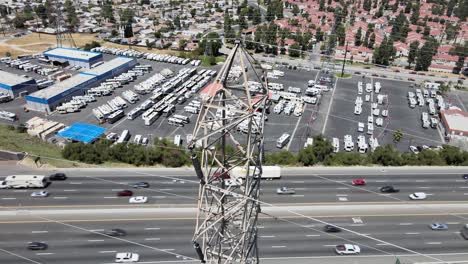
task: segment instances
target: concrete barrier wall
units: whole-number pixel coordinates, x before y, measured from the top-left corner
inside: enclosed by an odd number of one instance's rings
[[[8,151],[0,150],[0,161],[9,160],[21,160],[24,158],[25,154],[24,152],[12,152]]]

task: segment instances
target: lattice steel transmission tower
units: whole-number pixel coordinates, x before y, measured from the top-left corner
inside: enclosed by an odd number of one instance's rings
[[[251,264],[258,263],[257,232],[257,224],[260,205],[258,201],[260,193],[260,178],[262,171],[264,121],[268,92],[260,76],[254,71],[253,60],[237,41],[235,45],[213,83],[202,92],[203,96],[202,108],[193,132],[193,138],[189,144],[194,168],[200,181],[198,207],[196,227],[193,238],[194,247],[202,263],[240,263]],[[255,95],[249,88],[249,80],[259,83]],[[240,83],[236,84],[230,73],[234,69],[239,75]],[[230,179],[226,180],[228,174]]]
[[[69,46],[74,48],[78,47],[77,46],[69,29],[64,30],[64,25],[66,24],[63,16],[62,9],[62,3],[58,0],[55,1],[56,17],[55,27],[56,37],[56,43],[57,47],[63,47],[64,43],[68,42]]]

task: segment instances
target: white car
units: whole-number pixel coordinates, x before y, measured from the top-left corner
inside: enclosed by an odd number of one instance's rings
[[[383,125],[383,118],[380,117],[376,119],[376,125],[380,127]]]
[[[375,116],[379,116],[380,112],[381,111],[377,108],[373,110],[373,115]]]
[[[225,179],[225,185],[229,187],[229,186],[233,186],[237,187],[242,185],[242,179]]]
[[[126,252],[122,253],[117,253],[115,257],[115,262],[118,263],[135,263],[139,261],[139,255],[135,253],[131,253]]]
[[[279,187],[281,188],[277,188],[277,194],[295,194],[295,190],[290,188],[284,187]]]
[[[425,200],[427,198],[427,194],[423,192],[417,192],[410,194],[409,197],[411,200]]]
[[[364,132],[365,125],[363,124],[365,123],[359,122],[358,123],[358,132]]]
[[[129,203],[136,204],[140,204],[147,203],[148,199],[146,196],[134,196],[136,197],[132,197],[129,199]]]
[[[360,254],[361,250],[359,246],[351,244],[344,244],[340,245],[337,245],[335,248],[336,253],[340,255],[355,255]]]
[[[383,111],[382,109],[381,115],[384,117],[388,117],[388,111],[389,110],[385,109]]]
[[[418,154],[419,152],[418,148],[414,146],[410,145],[412,146],[409,146],[410,151],[414,153],[414,154]]]
[[[31,195],[31,197],[40,197],[38,198],[48,197],[49,195],[50,194],[46,191],[36,191],[38,192],[33,192]]]

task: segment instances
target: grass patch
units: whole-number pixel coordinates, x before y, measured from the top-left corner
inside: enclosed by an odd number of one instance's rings
[[[339,78],[351,78],[352,76],[351,74],[345,73],[343,74],[339,73],[335,73],[335,76]]]

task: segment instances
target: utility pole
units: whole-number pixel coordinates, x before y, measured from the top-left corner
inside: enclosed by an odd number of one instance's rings
[[[347,55],[348,51],[348,41],[346,41],[345,49],[345,53],[343,61],[341,73],[341,77],[345,76],[344,75],[344,72],[346,60]]]
[[[262,84],[262,91],[251,96],[248,84],[247,69],[254,72],[253,59],[237,40],[235,46],[231,51],[213,83],[208,86],[201,92],[202,98],[202,108],[198,116],[193,133],[193,138],[188,144],[194,169],[200,182],[199,191],[198,209],[195,232],[192,239],[193,245],[201,263],[218,264],[229,264],[233,263],[248,264],[259,264],[259,257],[257,243],[257,224],[260,211],[260,179],[263,172],[262,167],[264,138],[263,134],[266,105],[268,95],[264,80],[254,79]],[[242,87],[227,79],[234,63],[240,66],[241,70]],[[245,134],[235,132],[240,124],[249,131]],[[232,151],[227,152],[227,145],[232,145]],[[229,177],[230,185],[225,181]],[[232,104],[237,104],[233,109]],[[221,110],[221,115],[217,114]]]

